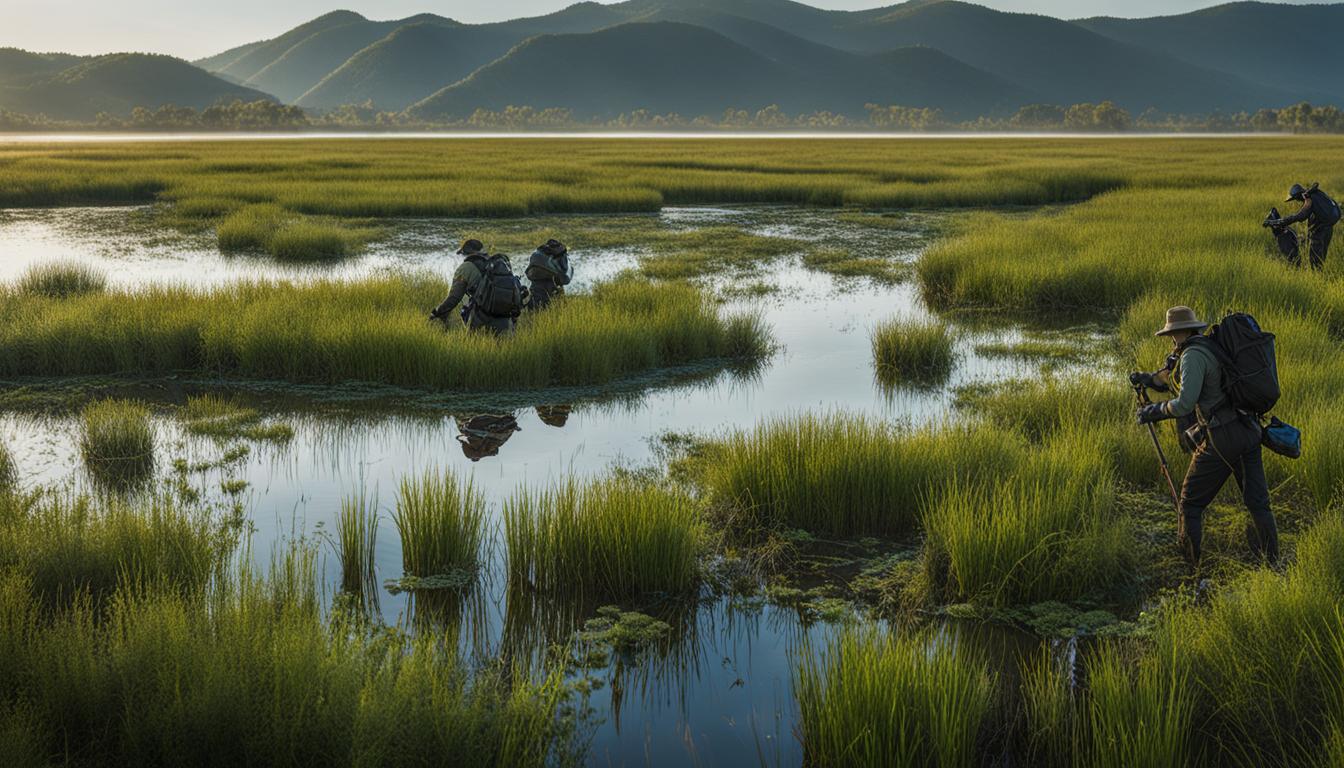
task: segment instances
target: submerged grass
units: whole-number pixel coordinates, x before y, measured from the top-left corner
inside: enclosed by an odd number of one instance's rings
[[[460,481],[451,470],[427,472],[419,477],[402,478],[393,519],[401,541],[403,567],[406,575],[421,581],[439,579],[470,581],[476,577],[481,566],[486,508],[484,497],[470,480]]]
[[[819,653],[805,647],[798,669],[797,686],[801,738],[808,766],[972,766],[978,764],[980,738],[987,727],[994,702],[995,682],[986,663],[950,637],[933,634],[891,635],[877,628],[848,628],[844,630]]]
[[[285,443],[293,438],[293,429],[290,425],[282,423],[263,423],[263,417],[258,410],[240,404],[237,400],[214,394],[206,394],[198,396],[189,397],[180,414],[188,433],[224,440],[242,439],[261,442]]]
[[[136,402],[110,399],[92,403],[85,407],[81,415],[79,440],[80,450],[86,464],[95,477],[119,484],[133,482],[144,478],[153,472],[155,441],[148,408]]]
[[[893,320],[877,325],[872,334],[872,347],[878,379],[885,385],[892,386],[902,383],[927,384],[945,380],[951,373],[956,357],[954,347],[956,339],[949,326],[940,322],[915,322]]]
[[[728,360],[759,360],[771,352],[768,332],[757,316],[724,314],[703,291],[681,283],[657,284],[636,277],[596,287],[590,294],[575,295],[543,316],[525,315],[515,336],[505,339],[426,321],[425,314],[447,294],[447,283],[424,275],[374,278],[359,282],[241,283],[213,290],[159,286],[132,293],[113,293],[57,301],[9,292],[0,297],[0,372],[6,375],[74,375],[134,371],[141,374],[164,374],[185,370],[209,374],[305,382],[359,381],[473,391],[603,383],[656,368]]]
[[[587,598],[620,599],[644,597],[656,594],[685,596],[692,593],[700,578],[699,559],[705,536],[698,505],[682,493],[620,477],[586,482],[572,480],[541,492],[523,491],[505,504],[504,514],[509,584],[512,590],[530,589],[545,595],[570,595]]]

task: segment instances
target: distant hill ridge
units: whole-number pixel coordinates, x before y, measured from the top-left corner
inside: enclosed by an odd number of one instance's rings
[[[262,93],[312,110],[351,104],[435,118],[511,106],[568,108],[578,120],[638,110],[691,117],[776,104],[789,111],[827,111],[860,118],[866,104],[937,108],[950,117],[1003,116],[1028,103],[1067,104],[1110,100],[1135,113],[1151,108],[1170,113],[1248,112],[1308,100],[1318,104],[1344,104],[1344,49],[1334,43],[1344,37],[1344,4],[1301,6],[1242,1],[1190,13],[1144,19],[1097,18],[1068,21],[1035,14],[1002,12],[959,0],[916,0],[859,11],[824,10],[791,0],[627,0],[616,4],[580,3],[546,15],[485,24],[467,24],[431,13],[380,22],[350,10],[331,11],[269,39],[239,45],[199,61],[191,74],[178,59],[105,60],[107,91],[58,75],[99,58],[0,50],[0,110],[22,105],[53,115],[84,117],[97,104],[121,110],[162,104],[207,105],[223,98],[260,99]],[[110,74],[135,68],[143,82]]]

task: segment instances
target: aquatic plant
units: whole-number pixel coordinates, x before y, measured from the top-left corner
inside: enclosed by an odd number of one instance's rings
[[[344,257],[354,252],[377,234],[373,230],[348,227],[305,219],[274,204],[257,204],[242,207],[226,216],[215,228],[220,249],[224,251],[262,251],[282,260],[306,261]],[[186,211],[178,211],[178,215],[185,215]]]
[[[522,490],[505,504],[504,513],[508,576],[511,590],[530,589],[542,594],[611,599],[635,598],[652,594],[686,595],[695,588],[700,576],[699,560],[704,536],[698,505],[685,494],[622,477],[583,482],[572,479],[543,491]]]
[[[242,405],[235,399],[215,394],[206,394],[189,398],[179,414],[189,433],[224,440],[235,440],[240,439],[261,442],[285,443],[293,438],[293,427],[285,423],[264,423],[261,413],[256,409]]]
[[[55,261],[33,264],[27,269],[18,281],[18,290],[22,293],[56,299],[61,299],[101,292],[106,288],[106,274],[84,263],[73,261]]]
[[[870,626],[845,628],[820,651],[805,647],[798,665],[796,694],[799,702],[800,732],[807,764],[826,766],[968,766],[977,765],[978,745],[994,704],[995,681],[986,664],[953,638],[933,633],[897,635]]]
[[[91,403],[84,408],[80,418],[79,446],[86,465],[95,477],[118,484],[139,481],[153,472],[155,439],[148,409],[143,405],[130,401],[109,399]]]
[[[542,318],[525,314],[515,336],[501,340],[454,325],[428,322],[426,315],[449,291],[445,281],[424,275],[403,275],[352,282],[243,283],[212,289],[165,286],[54,301],[13,293],[0,296],[0,373],[8,375],[73,375],[130,371],[148,375],[190,370],[206,374],[312,382],[358,381],[473,391],[603,383],[654,369],[684,364],[760,360],[772,351],[767,331],[758,318],[724,314],[704,292],[687,284],[658,284],[632,277],[594,288],[590,294],[570,296]]]
[[[400,538],[404,571],[409,576],[422,580],[440,578],[474,579],[481,564],[485,514],[485,499],[470,480],[460,481],[451,470],[431,470],[418,477],[402,478],[392,518]]]
[[[950,375],[955,359],[955,335],[946,324],[939,322],[915,322],[891,320],[877,326],[872,333],[872,346],[878,380],[889,386],[904,383],[925,384],[943,381]]]
[[[357,497],[343,499],[336,521],[336,544],[341,566],[341,589],[356,594],[364,594],[377,589],[376,566],[376,541],[379,518],[377,503],[361,492]]]

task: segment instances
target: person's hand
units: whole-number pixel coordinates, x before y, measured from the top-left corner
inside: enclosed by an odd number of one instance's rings
[[[1139,425],[1145,425],[1155,423],[1170,418],[1165,409],[1162,403],[1146,404],[1137,410],[1137,421]]]

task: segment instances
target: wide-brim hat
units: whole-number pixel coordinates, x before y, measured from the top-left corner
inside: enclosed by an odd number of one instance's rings
[[[1294,184],[1290,189],[1284,202],[1301,201],[1308,190],[1300,184]]]
[[[1168,309],[1166,317],[1166,325],[1153,335],[1158,336],[1168,335],[1174,332],[1184,330],[1202,330],[1208,327],[1208,323],[1201,321],[1192,308],[1184,306],[1179,306]]]
[[[480,240],[474,239],[469,239],[463,243],[461,247],[457,252],[458,255],[469,255],[482,253],[484,250],[484,245]]]

